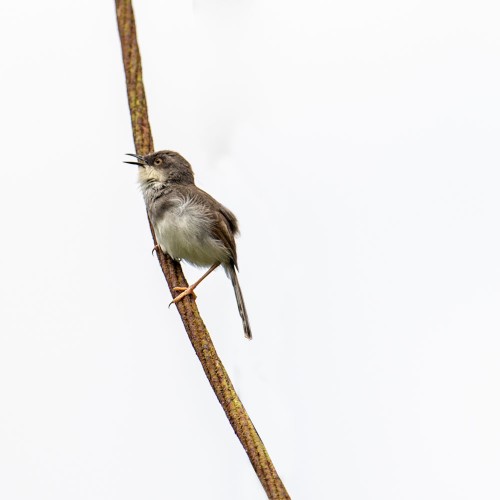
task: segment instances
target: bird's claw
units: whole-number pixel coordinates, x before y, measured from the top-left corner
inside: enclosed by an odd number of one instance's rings
[[[173,290],[176,291],[180,291],[182,292],[171,301],[168,307],[169,307],[173,304],[178,302],[188,295],[192,295],[195,301],[197,297],[194,291],[194,288],[190,287],[174,287]]]

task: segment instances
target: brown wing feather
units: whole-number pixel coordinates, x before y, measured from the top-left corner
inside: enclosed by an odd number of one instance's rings
[[[235,239],[232,231],[231,230],[231,224],[225,216],[222,211],[218,211],[215,219],[213,225],[212,229],[214,237],[221,241],[228,250],[232,262],[237,269],[237,256]]]
[[[237,253],[236,249],[235,236],[239,234],[238,222],[236,216],[228,209],[221,204],[210,195],[196,186],[193,185],[184,187],[200,203],[204,204],[209,208],[209,212],[213,219],[212,231],[214,237],[221,241],[228,250],[231,261],[237,269]]]
[[[231,232],[234,236],[238,236],[239,232],[238,222],[236,217],[230,210],[223,206],[224,205],[219,204],[219,208],[221,213],[226,220],[227,223]]]

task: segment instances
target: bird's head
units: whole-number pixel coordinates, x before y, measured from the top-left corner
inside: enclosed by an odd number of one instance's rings
[[[191,166],[187,160],[178,153],[170,150],[162,150],[144,156],[133,154],[127,154],[136,158],[138,162],[127,161],[123,163],[131,164],[139,166],[139,182],[142,184],[148,184],[157,182],[162,183],[174,183],[187,184],[194,183],[194,175]]]

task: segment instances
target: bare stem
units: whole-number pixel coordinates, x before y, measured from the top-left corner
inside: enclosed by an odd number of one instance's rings
[[[218,356],[213,343],[192,296],[188,296],[176,304],[187,333],[207,377],[229,421],[245,450],[256,473],[270,499],[290,499],[283,483],[277,473],[265,447],[240,400],[224,367]],[[116,9],[126,80],[128,97],[134,140],[137,154],[144,155],[154,151],[153,141],[148,116],[146,99],[142,76],[141,59],[136,34],[134,14],[130,0],[116,0]],[[174,287],[186,287],[187,283],[180,265],[159,250],[157,256],[172,295]],[[150,222],[153,239],[156,245],[155,235]]]

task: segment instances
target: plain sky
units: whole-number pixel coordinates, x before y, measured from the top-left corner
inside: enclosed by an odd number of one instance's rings
[[[197,302],[227,369],[294,500],[497,500],[500,496],[500,195],[500,34],[498,1],[291,1],[153,0],[134,2],[151,120],[156,148],[178,150],[193,164],[198,184],[238,214],[242,230],[239,245],[240,278],[254,332],[254,341],[245,341],[230,282],[221,271],[200,285]],[[210,389],[170,299],[156,260],[134,167],[121,163],[133,146],[113,1],[27,0],[0,4],[2,173],[0,185],[1,242],[0,283],[0,498],[10,500],[260,499],[265,497],[245,454]],[[200,273],[186,266],[189,281]]]

